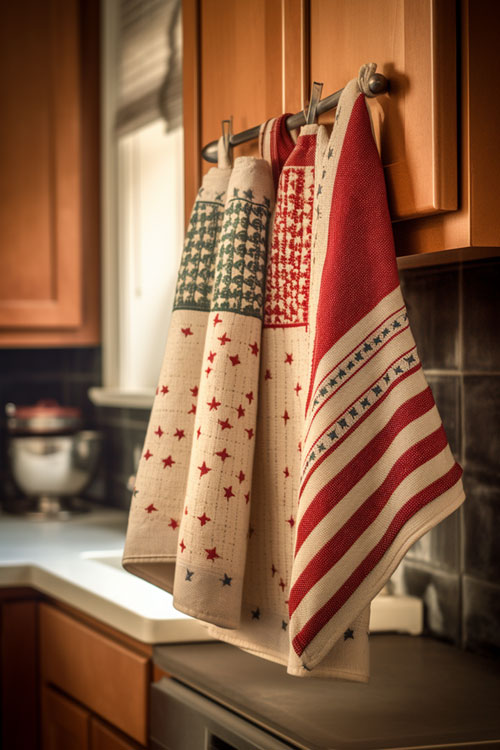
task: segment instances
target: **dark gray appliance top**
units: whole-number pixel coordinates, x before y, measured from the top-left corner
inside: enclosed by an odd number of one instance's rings
[[[160,646],[154,649],[154,662],[175,678],[285,740],[293,746],[310,750],[366,750],[457,747],[472,749],[477,742],[491,741],[485,747],[500,747],[500,663],[464,652],[453,646],[422,637],[377,634],[371,637],[371,678],[368,684],[310,678],[303,679],[287,675],[284,667],[249,654],[229,645],[217,642]]]

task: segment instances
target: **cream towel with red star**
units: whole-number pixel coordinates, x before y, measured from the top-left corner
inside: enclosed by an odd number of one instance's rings
[[[245,157],[236,159],[230,178],[228,169],[213,169],[206,177],[194,207],[180,269],[173,314],[162,371],[136,482],[123,561],[126,569],[173,593],[176,608],[206,621],[232,627],[239,625],[247,539],[255,438],[268,231],[274,196],[270,165],[262,159]]]

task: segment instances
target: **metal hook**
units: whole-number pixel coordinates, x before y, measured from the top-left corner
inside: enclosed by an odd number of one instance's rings
[[[228,160],[231,161],[232,149],[231,141],[232,131],[232,115],[230,119],[222,120],[222,135],[225,152]]]
[[[320,101],[323,85],[323,83],[318,82],[314,81],[312,87],[311,96],[307,112],[306,119],[306,124],[312,124],[316,121],[317,113],[317,108]]]

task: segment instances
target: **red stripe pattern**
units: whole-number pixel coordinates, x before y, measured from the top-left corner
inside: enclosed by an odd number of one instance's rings
[[[333,182],[317,185],[317,217],[313,257],[321,269],[314,324],[314,337],[306,408],[293,571],[289,596],[290,638],[294,652],[307,670],[316,667],[346,631],[355,639],[351,625],[390,576],[409,543],[462,502],[461,469],[454,461],[430,390],[425,380],[400,291],[382,167],[373,138],[364,96],[350,84],[339,106],[347,123],[340,135],[334,131],[325,153],[322,177],[329,174],[329,160],[336,161]]]

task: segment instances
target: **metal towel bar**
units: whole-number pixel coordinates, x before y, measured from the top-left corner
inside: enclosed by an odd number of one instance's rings
[[[377,73],[373,73],[368,82],[370,90],[374,96],[387,92],[389,87],[389,81],[384,75]],[[229,141],[230,146],[236,146],[259,137],[260,126],[254,127],[230,136]],[[316,114],[319,115],[327,111],[336,107],[343,89],[340,90],[330,95],[319,101],[317,105]],[[202,148],[202,157],[207,161],[213,163],[217,163],[217,141],[213,141]],[[286,125],[289,131],[297,128],[305,124],[306,120],[306,115],[301,111],[287,118]]]

